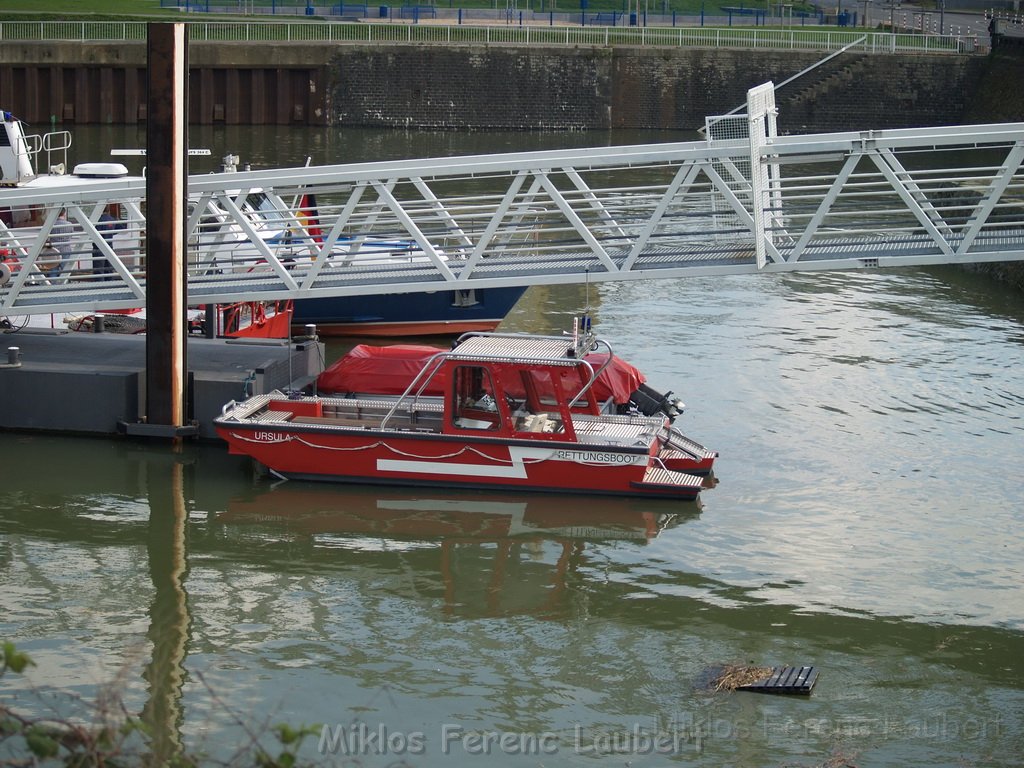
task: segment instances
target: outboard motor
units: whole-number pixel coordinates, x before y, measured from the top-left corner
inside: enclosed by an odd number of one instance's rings
[[[681,414],[685,406],[681,400],[672,399],[672,391],[662,394],[645,384],[641,384],[630,396],[630,401],[643,415],[650,416],[660,412],[667,416],[671,422]]]

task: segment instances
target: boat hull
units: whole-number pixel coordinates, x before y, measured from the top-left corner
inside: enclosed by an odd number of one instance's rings
[[[314,323],[320,336],[367,336],[371,337],[452,335],[472,331],[487,331],[495,329],[515,305],[525,291],[525,287],[475,289],[471,292],[445,291],[422,293],[352,296],[297,300],[294,305],[293,325],[299,328]]]
[[[233,453],[249,456],[275,474],[283,478],[352,483],[480,489],[484,488],[665,498],[695,500],[701,489],[699,478],[684,485],[662,485],[644,482],[652,459],[647,450],[553,442],[538,445],[523,441],[454,438],[442,435],[405,436],[396,432],[361,429],[308,430],[217,421],[217,430]]]

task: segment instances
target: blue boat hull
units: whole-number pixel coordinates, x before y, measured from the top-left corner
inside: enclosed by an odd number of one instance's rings
[[[525,292],[526,287],[503,287],[459,291],[338,297],[296,300],[294,304],[293,326],[316,325],[320,336],[403,336],[459,334],[468,331],[486,331],[495,329]]]

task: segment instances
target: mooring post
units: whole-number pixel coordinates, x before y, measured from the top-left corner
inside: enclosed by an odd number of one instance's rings
[[[179,437],[190,432],[185,426],[186,327],[187,290],[185,251],[185,209],[187,194],[188,129],[187,125],[188,73],[186,24],[176,22],[147,24],[147,167],[146,296],[147,318],[146,351],[146,426],[138,432],[154,436]]]

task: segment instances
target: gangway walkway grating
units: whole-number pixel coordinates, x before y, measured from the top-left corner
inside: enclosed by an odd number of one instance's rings
[[[470,289],[503,286],[1019,260],[1024,258],[1024,123],[776,136],[771,84],[751,90],[747,116],[733,117],[725,137],[700,141],[208,174],[190,177],[187,228],[188,299],[191,304]],[[127,309],[145,305],[145,179],[98,179],[46,177],[45,182],[0,189],[0,315]],[[115,236],[104,230],[100,216],[111,203],[122,211]],[[62,246],[58,267],[54,268],[54,244]],[[29,226],[12,222],[39,213]],[[735,132],[745,122],[747,136]]]

